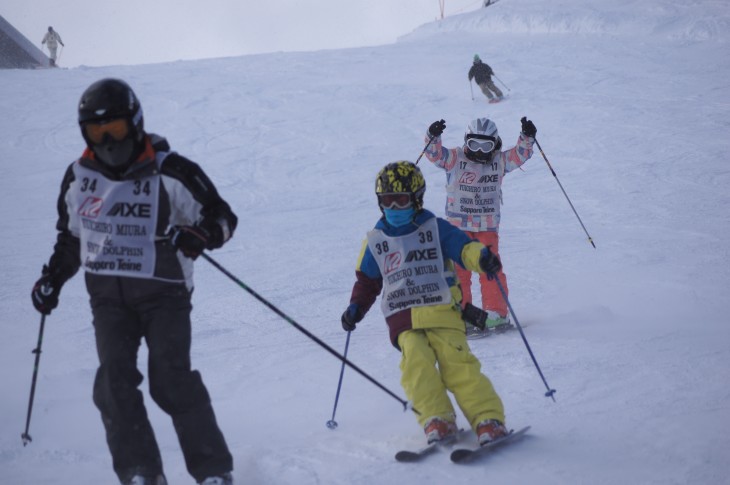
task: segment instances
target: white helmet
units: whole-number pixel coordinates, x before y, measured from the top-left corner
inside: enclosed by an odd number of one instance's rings
[[[467,127],[464,139],[464,150],[466,157],[473,161],[480,163],[488,163],[501,148],[502,142],[495,123],[491,120],[487,118],[480,118],[471,121]]]

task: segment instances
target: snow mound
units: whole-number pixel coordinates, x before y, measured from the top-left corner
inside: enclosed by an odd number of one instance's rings
[[[727,43],[730,30],[730,10],[725,2],[714,0],[702,0],[683,2],[649,3],[636,0],[621,0],[609,2],[594,0],[580,3],[564,0],[546,2],[537,0],[503,0],[491,6],[423,25],[407,35],[400,37],[398,41],[411,41],[437,34],[463,33],[468,34],[558,34],[601,35],[643,37],[647,36],[686,42],[714,41]]]

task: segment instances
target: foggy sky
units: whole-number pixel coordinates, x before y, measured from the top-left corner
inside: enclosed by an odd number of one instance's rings
[[[61,35],[65,46],[60,52],[59,65],[66,67],[149,63],[283,51],[298,51],[341,48],[388,44],[422,24],[436,20],[440,15],[439,0],[270,0],[264,2],[241,0],[128,0],[123,3],[80,0],[61,2],[54,0],[5,0],[1,15],[38,47],[49,25]],[[454,14],[479,8],[481,0],[445,0],[445,15]]]

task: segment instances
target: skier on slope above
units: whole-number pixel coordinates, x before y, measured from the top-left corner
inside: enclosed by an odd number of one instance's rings
[[[534,139],[537,130],[533,122],[523,117],[521,121],[522,129],[515,147],[501,152],[502,142],[495,123],[486,117],[471,121],[466,130],[463,146],[449,149],[442,146],[441,136],[446,126],[444,120],[434,121],[429,128],[425,140],[430,143],[425,152],[427,159],[446,172],[447,184],[446,218],[453,224],[465,231],[469,237],[489,247],[495,255],[499,256],[499,243],[500,207],[502,198],[501,185],[505,174],[521,166],[532,156]],[[489,314],[486,324],[488,328],[511,326],[507,305],[496,282],[480,274],[482,306]],[[471,272],[457,266],[457,273],[464,296],[462,304],[466,309],[467,303],[472,303]],[[469,337],[481,337],[485,333],[469,325]],[[498,277],[507,294],[508,290],[505,273],[500,269]]]
[[[46,44],[49,50],[50,63],[51,67],[57,67],[56,60],[57,62],[57,49],[59,42],[62,46],[66,45],[62,42],[60,35],[50,26],[49,26],[47,31],[42,40],[41,44]]]
[[[468,78],[470,82],[473,78],[476,83],[484,94],[489,100],[490,103],[498,102],[503,99],[503,93],[494,83],[491,78],[494,73],[491,67],[487,64],[482,62],[479,56],[475,54],[473,60],[473,64],[468,73]]]
[[[454,435],[457,431],[455,411],[446,391],[453,393],[462,411],[483,444],[507,434],[503,404],[489,380],[481,371],[481,364],[469,349],[465,336],[465,326],[459,306],[461,295],[453,271],[454,263],[492,277],[501,269],[499,258],[478,241],[474,241],[457,228],[423,208],[425,181],[420,169],[411,162],[401,161],[387,164],[377,175],[375,190],[382,216],[364,241],[356,269],[356,278],[349,305],[341,319],[343,330],[353,331],[383,290],[381,305],[389,330],[391,342],[401,353],[401,383],[408,398],[419,413],[418,420],[431,443]]]
[[[172,418],[189,473],[202,485],[231,485],[232,458],[215,418],[210,398],[199,373],[191,369],[191,302],[193,261],[203,250],[219,248],[232,237],[238,219],[199,166],[171,150],[166,139],[144,132],[142,107],[132,89],[120,79],[103,79],[92,84],[82,95],[78,109],[79,125],[88,149],[66,171],[58,201],[57,241],[52,256],[32,290],[32,303],[40,313],[49,314],[58,304],[61,287],[83,266],[91,305],[99,365],[94,382],[93,399],[101,414],[114,469],[122,485],[166,485],[160,452],[138,387],[143,379],[136,365],[141,339],[147,343],[149,388],[152,399]]]

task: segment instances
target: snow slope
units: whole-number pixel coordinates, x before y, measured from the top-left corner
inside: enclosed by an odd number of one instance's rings
[[[598,249],[592,247],[540,153],[505,179],[501,252],[509,277],[511,302],[557,401],[551,402],[517,332],[473,342],[472,348],[504,400],[510,427],[533,426],[527,439],[477,465],[455,466],[442,454],[416,466],[394,462],[395,450],[418,447],[424,440],[414,418],[396,400],[347,368],[332,431],[324,425],[331,418],[341,363],[201,259],[196,266],[193,362],[203,375],[234,457],[237,484],[432,484],[449,483],[636,484],[728,483],[730,438],[729,261],[730,99],[729,8],[725,1],[503,0],[491,7],[423,26],[390,46],[250,56],[152,65],[33,71],[0,71],[0,146],[3,231],[0,248],[5,285],[0,286],[0,384],[0,484],[115,483],[100,419],[90,397],[97,360],[83,278],[78,275],[63,288],[60,306],[47,320],[28,447],[22,444],[39,318],[27,296],[53,246],[57,190],[66,167],[84,148],[75,120],[78,96],[93,81],[110,75],[128,80],[144,103],[147,130],[165,135],[177,151],[201,163],[240,217],[241,226],[231,243],[210,255],[276,306],[339,352],[346,341],[338,319],[348,303],[360,241],[379,216],[373,193],[374,174],[387,162],[418,157],[427,125],[440,117],[446,119],[445,145],[460,144],[469,119],[487,115],[494,119],[507,146],[517,138],[522,115],[538,126],[538,140]],[[351,337],[348,358],[400,397],[398,353],[390,346],[380,310],[375,306]],[[146,397],[171,485],[190,483],[170,420]],[[489,106],[476,87],[471,94],[466,75],[474,53],[479,53],[509,88],[507,102]],[[427,182],[426,206],[442,215],[445,175],[422,159]]]

